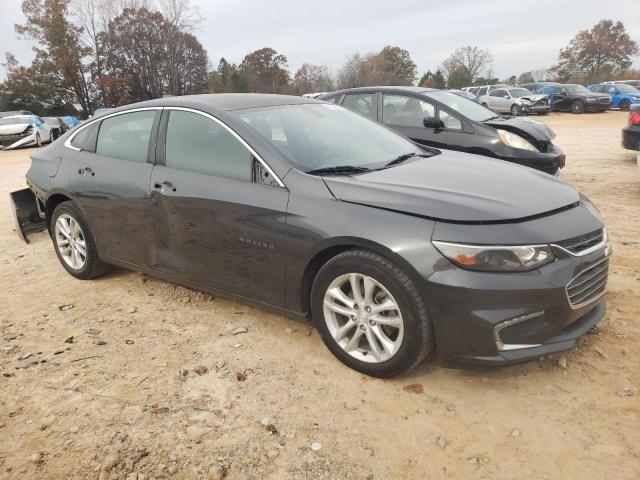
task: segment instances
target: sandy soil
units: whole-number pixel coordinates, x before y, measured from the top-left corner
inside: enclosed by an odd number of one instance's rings
[[[23,185],[31,150],[0,153],[0,479],[87,478],[219,478],[242,479],[321,478],[396,479],[477,478],[486,479],[640,479],[640,193],[640,169],[635,166],[635,154],[620,148],[620,132],[627,115],[614,111],[602,114],[554,114],[541,118],[558,133],[557,143],[569,156],[561,177],[591,196],[605,215],[614,249],[608,295],[609,312],[594,332],[583,339],[579,348],[562,355],[508,368],[461,371],[441,368],[433,358],[406,377],[386,381],[368,378],[346,368],[331,356],[315,331],[307,325],[220,298],[216,298],[130,272],[118,270],[99,280],[84,282],[73,279],[60,267],[47,233],[36,234],[29,246],[21,242],[13,229],[7,193]],[[231,329],[245,325],[249,332],[231,336]]]

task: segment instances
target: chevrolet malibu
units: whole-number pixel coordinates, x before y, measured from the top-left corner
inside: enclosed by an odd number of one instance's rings
[[[445,365],[517,363],[570,348],[604,316],[609,244],[602,218],[594,205],[570,186],[549,175],[522,166],[464,153],[421,147],[385,127],[337,105],[300,97],[247,94],[225,94],[167,98],[122,107],[93,118],[34,155],[26,178],[29,188],[12,194],[21,235],[37,220],[45,224],[62,267],[77,279],[93,279],[113,265],[136,270],[197,289],[222,294],[303,319],[312,318],[326,346],[342,363],[371,376],[389,377],[407,372],[435,350]]]

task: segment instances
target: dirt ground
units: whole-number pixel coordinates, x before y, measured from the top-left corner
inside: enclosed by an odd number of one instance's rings
[[[571,352],[517,366],[463,371],[440,368],[434,358],[405,377],[389,380],[371,379],[345,367],[328,352],[315,330],[307,325],[231,301],[206,295],[131,272],[117,270],[96,281],[76,281],[61,268],[46,232],[34,235],[31,245],[22,244],[14,230],[7,193],[23,186],[31,149],[0,154],[0,479],[171,478],[292,479],[345,478],[368,479],[640,479],[640,181],[634,153],[620,148],[620,130],[626,122],[625,113],[612,111],[602,114],[554,114],[541,118],[557,132],[556,143],[567,152],[567,165],[560,176],[587,194],[603,212],[614,248],[608,294],[608,316]],[[232,336],[232,329],[245,326],[249,331]]]

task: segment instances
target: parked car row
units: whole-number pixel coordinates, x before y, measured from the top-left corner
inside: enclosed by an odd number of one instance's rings
[[[73,278],[92,279],[106,272],[111,265],[137,270],[194,288],[228,296],[300,318],[311,318],[327,347],[341,362],[365,374],[386,377],[401,374],[416,366],[433,350],[447,366],[468,363],[493,365],[517,363],[569,349],[604,316],[610,245],[601,215],[587,198],[562,181],[514,162],[553,172],[562,166],[565,155],[550,142],[554,134],[542,123],[526,118],[503,118],[475,102],[449,92],[415,87],[373,87],[328,93],[325,101],[284,95],[228,94],[173,97],[121,107],[93,117],[46,148],[35,151],[25,180],[30,188],[12,193],[19,233],[24,237],[38,223],[48,230],[61,265]]]
[[[45,143],[53,141],[62,135],[80,122],[74,116],[60,117],[46,117],[42,118],[27,111],[15,111],[13,112],[0,112],[0,149],[11,149],[21,147],[34,146],[38,147]]]

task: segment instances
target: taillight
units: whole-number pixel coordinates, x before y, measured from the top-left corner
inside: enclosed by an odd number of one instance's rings
[[[631,125],[640,125],[640,112],[635,111],[631,111],[629,115],[628,123]]]

